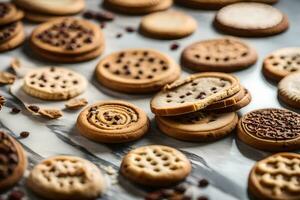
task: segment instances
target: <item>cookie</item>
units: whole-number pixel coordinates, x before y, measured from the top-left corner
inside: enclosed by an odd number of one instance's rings
[[[148,129],[150,128],[149,121],[145,112],[139,108],[132,104],[122,101],[105,101],[96,103],[86,108],[82,111],[78,117],[77,122],[77,127],[79,131],[83,136],[88,138],[94,141],[106,143],[121,143],[136,140],[140,138],[147,133]]]
[[[151,101],[151,110],[154,114],[164,116],[178,115],[197,111],[203,109],[209,105],[217,101],[228,97],[238,92],[240,89],[239,81],[235,76],[223,73],[218,73],[209,72],[205,73],[194,74],[184,79],[176,81],[173,83],[164,87],[164,89],[155,96]]]
[[[81,75],[73,71],[63,68],[47,67],[32,70],[25,75],[22,89],[31,96],[39,98],[45,100],[64,100],[72,98],[79,95],[79,94],[83,93],[87,86],[87,82],[85,78]]]
[[[105,0],[108,1],[110,4],[122,7],[133,8],[140,8],[151,7],[157,5],[159,2],[159,0],[142,0],[138,1],[134,0]]]
[[[233,35],[249,37],[261,37],[273,35],[278,34],[288,29],[289,25],[287,16],[277,9],[271,6],[266,4],[258,3],[245,2],[243,3],[236,3],[225,7],[218,11],[215,18],[214,24],[217,29],[223,32]]]
[[[17,22],[3,26],[0,27],[0,52],[6,51],[14,48],[20,45],[24,42],[25,38],[25,34],[24,30],[23,25],[21,22]]]
[[[280,100],[281,100],[288,105],[295,108],[300,109],[300,72],[294,72],[296,73],[292,73],[281,80],[278,85],[278,96]]]
[[[148,15],[142,18],[142,20],[140,24],[140,30],[144,35],[156,38],[165,39],[176,39],[185,37],[191,34],[195,31],[197,27],[197,23],[195,19],[189,16],[184,13],[177,11],[166,11],[164,12],[158,12],[151,14]]]
[[[76,14],[82,11],[85,7],[85,1],[83,0],[32,0],[13,0],[13,4],[14,3],[19,7],[23,9],[27,12],[31,12],[43,14],[54,15],[61,15],[61,16],[65,15],[69,15]]]
[[[278,81],[279,81],[290,73],[300,71],[300,48],[294,47],[290,47],[288,48],[284,48],[277,50],[273,52],[264,59],[263,66],[263,72],[266,77],[271,80]]]
[[[299,167],[300,163],[300,155],[297,153],[279,153],[270,156],[262,160],[257,162],[250,172],[248,182],[248,186],[249,192],[253,195],[258,199],[279,200],[295,200],[300,199],[300,187],[299,189],[300,181],[299,177],[300,173]]]
[[[188,176],[191,171],[191,164],[184,154],[173,148],[167,146],[155,145],[140,147],[131,151],[123,158],[120,170],[123,176],[132,181],[143,185],[159,187],[164,186],[171,185],[183,180]]]
[[[6,101],[4,97],[0,95],[0,111],[4,105]]]
[[[288,110],[282,109],[271,108],[269,109],[262,109],[253,111],[243,116],[240,120],[238,126],[238,136],[241,141],[253,147],[261,150],[270,151],[290,151],[299,149],[300,139],[300,115],[294,112]]]
[[[25,34],[24,30],[21,30],[19,33],[9,40],[3,43],[0,43],[0,52],[7,51],[13,49],[17,47],[23,43],[25,39]]]
[[[6,133],[0,131],[0,165],[0,191],[2,191],[11,187],[14,185],[22,178],[27,166],[27,159],[23,149],[21,145],[17,142],[10,136]]]
[[[23,12],[15,7],[16,6],[10,3],[0,3],[0,24],[1,26],[10,24],[14,22],[18,21],[23,18],[24,14]]]
[[[186,141],[197,142],[202,142],[213,141],[217,140],[226,136],[232,132],[236,126],[238,121],[238,117],[236,113],[232,112],[223,114],[207,113],[200,111],[196,112],[183,115],[170,117],[166,117],[156,116],[156,121],[160,130],[166,134],[177,139]]]
[[[96,68],[95,73],[98,80],[102,85],[116,91],[127,93],[148,93],[160,90],[163,86],[172,82],[179,78],[181,70],[179,66],[170,58],[166,55],[154,50],[150,49],[129,49],[113,53],[102,59]]]
[[[87,160],[78,157],[72,156],[55,156],[44,160],[35,166],[30,173],[27,179],[27,185],[33,192],[46,199],[59,200],[71,199],[74,200],[95,199],[103,193],[105,189],[105,184],[104,179],[99,169],[94,164]]]
[[[181,62],[183,66],[191,69],[197,71],[233,72],[235,71],[244,69],[249,67],[256,63],[258,57],[255,49],[254,49],[244,42],[238,39],[230,37],[214,39],[200,41],[193,44],[185,48],[181,56]]]

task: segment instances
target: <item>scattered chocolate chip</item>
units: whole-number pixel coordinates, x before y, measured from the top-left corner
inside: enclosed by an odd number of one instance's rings
[[[120,33],[119,32],[116,36],[116,38],[121,38],[123,35]]]
[[[173,43],[172,45],[171,43],[170,50],[174,51],[178,49],[179,48],[179,44],[175,43]]]
[[[21,110],[15,107],[14,106],[11,110],[12,115],[13,114],[16,114],[20,112]]]
[[[201,196],[196,199],[198,200],[209,200],[208,197],[204,196]]]
[[[8,200],[20,200],[25,196],[24,192],[23,192],[19,190],[15,190],[11,192],[8,196]]]
[[[129,26],[125,28],[126,32],[131,33],[135,32],[136,30],[132,27]]]
[[[34,112],[38,112],[40,108],[39,107],[34,105],[30,105],[29,107],[28,105],[28,109],[29,109]]]
[[[207,187],[209,184],[208,180],[204,179],[202,179],[198,182],[198,186],[201,187]]]
[[[20,133],[20,137],[22,138],[26,138],[31,134],[27,131],[23,131]]]

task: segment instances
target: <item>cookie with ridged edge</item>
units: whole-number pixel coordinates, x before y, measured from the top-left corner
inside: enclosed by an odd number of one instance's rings
[[[142,18],[140,25],[140,29],[141,33],[147,36],[156,38],[165,39],[176,39],[185,37],[191,34],[195,31],[197,27],[197,23],[195,19],[190,16],[189,16],[184,13],[176,11],[165,11],[163,12],[158,12],[150,14]]]
[[[36,69],[30,71],[26,74],[24,78],[24,82],[22,88],[25,92],[31,96],[45,100],[64,100],[72,98],[79,95],[79,94],[83,93],[87,86],[87,82],[85,78],[81,75],[75,72],[68,69],[63,68],[47,67]]]
[[[96,165],[87,160],[78,157],[72,156],[62,156],[57,156],[48,158],[42,161],[38,164],[34,166],[27,179],[27,184],[28,188],[41,197],[52,200],[63,200],[70,199],[74,200],[93,199],[97,198],[105,192],[106,186],[104,178],[101,172]]]
[[[278,85],[278,97],[285,103],[290,106],[295,108],[300,109],[300,72],[296,72],[292,73],[281,80]]]
[[[253,167],[249,175],[248,182],[248,189],[251,194],[257,199],[280,200],[296,200],[300,199],[300,193],[299,186],[300,182],[299,178],[300,174],[300,167],[299,169],[300,161],[300,155],[297,153],[287,153],[285,152],[272,155],[257,162]]]
[[[120,170],[123,176],[132,181],[143,185],[150,186],[158,187],[171,185],[183,180],[188,176],[192,169],[191,164],[184,154],[177,150],[171,147],[159,145],[151,145],[140,147],[130,151],[123,159],[122,161]]]
[[[290,151],[299,149],[300,141],[300,115],[294,112],[287,110],[283,109],[271,108],[261,109],[252,111],[244,115],[239,121],[237,130],[238,138],[243,142],[255,148],[262,150],[275,152],[278,151]]]
[[[221,31],[232,35],[250,37],[261,37],[273,35],[278,34],[288,29],[289,25],[288,17],[277,9],[267,4],[247,2],[237,3],[229,5],[224,7],[218,11],[215,17],[214,24],[217,29]]]
[[[271,53],[264,59],[263,66],[263,72],[265,76],[271,80],[278,81],[279,81],[286,76],[291,73],[295,72],[300,71],[300,48],[296,47],[287,47],[289,48],[285,48],[279,49]]]
[[[197,111],[203,109],[209,105],[219,100],[229,97],[238,92],[241,88],[238,80],[235,76],[223,73],[211,72],[203,73],[194,74],[186,78],[176,81],[173,83],[165,86],[162,91],[153,97],[150,104],[152,112],[157,115],[166,116],[178,115]]]
[[[167,135],[181,140],[195,142],[200,142],[215,141],[226,136],[232,132],[235,128],[237,124],[238,120],[238,115],[234,112],[222,114],[208,113],[199,111],[197,112],[177,116],[167,117],[156,116],[156,121],[158,125],[159,129]]]
[[[1,131],[0,132],[0,147],[1,145],[0,151],[0,155],[1,159],[0,168],[1,175],[0,180],[0,191],[2,191],[11,187],[14,185],[22,178],[27,166],[27,159],[24,151],[21,145],[13,138],[9,135],[8,134]]]
[[[81,134],[85,137],[94,141],[106,143],[120,143],[127,142],[139,139],[145,134],[146,134],[150,126],[148,118],[146,114],[143,110],[132,104],[124,101],[104,101],[102,102],[98,102],[86,108],[82,111],[78,117],[76,126]]]
[[[160,90],[163,86],[172,82],[179,78],[181,70],[179,66],[168,56],[162,53],[152,49],[126,49],[121,51],[113,53],[107,56],[100,61],[96,68],[95,73],[98,81],[104,86],[113,90],[126,93],[149,93],[154,92]]]
[[[258,56],[256,50],[244,42],[236,38],[230,37],[221,38],[206,40],[194,43],[185,48],[181,55],[181,62],[183,66],[191,69],[197,71],[208,71],[231,72],[244,69],[249,67],[253,65],[257,60]]]

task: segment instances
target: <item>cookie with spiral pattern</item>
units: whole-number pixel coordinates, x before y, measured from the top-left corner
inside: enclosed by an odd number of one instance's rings
[[[251,194],[255,196],[257,199],[280,200],[300,200],[300,155],[295,153],[279,153],[268,157],[260,161],[258,161],[252,169],[249,176],[248,183],[248,188]]]
[[[300,149],[300,115],[294,112],[284,109],[270,108],[268,109],[261,109],[250,112],[243,116],[240,120],[238,126],[238,138],[243,142],[253,147],[261,150],[270,151],[289,151],[296,150]]]
[[[105,101],[96,103],[88,107],[81,112],[77,120],[77,127],[80,133],[85,137],[94,141],[106,143],[118,143],[127,142],[139,139],[141,137],[147,132],[150,126],[148,118],[145,112],[139,108],[132,104],[128,103],[124,101]]]

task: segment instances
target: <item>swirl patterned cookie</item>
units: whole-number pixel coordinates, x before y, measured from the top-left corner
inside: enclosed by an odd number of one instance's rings
[[[252,169],[249,176],[248,182],[248,186],[250,193],[254,195],[257,199],[280,200],[296,200],[300,199],[300,155],[296,153],[279,153],[268,157],[260,161],[258,161]]]
[[[283,102],[292,107],[300,109],[300,72],[294,72],[296,73],[292,73],[281,80],[278,85],[278,96]]]
[[[171,185],[183,180],[188,176],[192,169],[190,161],[186,157],[186,156],[179,151],[173,148],[167,146],[155,145],[140,147],[131,151],[123,158],[120,170],[123,176],[134,182],[144,185],[157,187]]]
[[[238,138],[245,143],[255,148],[267,151],[290,151],[299,149],[300,141],[300,115],[294,112],[288,110],[282,109],[271,108],[269,109],[262,109],[253,111],[243,116],[240,120],[238,126]]]
[[[34,192],[40,196],[47,199],[58,200],[72,199],[73,200],[81,200],[94,199],[100,196],[104,192],[105,188],[105,184],[104,179],[99,169],[94,164],[87,160],[78,157],[70,156],[55,156],[44,160],[40,163],[35,166],[30,173],[27,182],[27,186]]]
[[[118,143],[127,142],[139,139],[141,137],[146,134],[150,126],[148,118],[145,112],[132,104],[122,101],[108,101],[104,102],[99,102],[92,105],[86,108],[82,111],[78,117],[77,122],[77,127],[82,135],[90,139],[98,142],[111,143]]]

